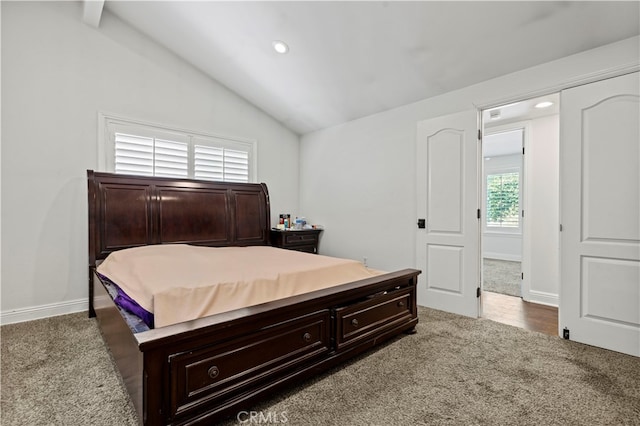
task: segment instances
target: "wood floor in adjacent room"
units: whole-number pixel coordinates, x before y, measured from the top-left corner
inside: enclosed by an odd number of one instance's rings
[[[554,336],[558,336],[558,309],[555,307],[527,302],[524,301],[520,298],[487,291],[482,291],[482,317],[490,320],[515,326],[529,330],[540,332]]]

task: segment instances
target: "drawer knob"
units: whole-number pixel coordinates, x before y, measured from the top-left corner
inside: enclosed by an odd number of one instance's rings
[[[398,307],[404,307],[405,305],[406,304],[402,301],[399,301],[398,303]]]
[[[309,342],[313,339],[312,338],[311,334],[307,332],[308,333],[304,333],[303,338],[303,339],[305,342]]]
[[[211,379],[215,379],[219,374],[219,370],[217,366],[213,366],[209,368],[208,373],[208,374]]]
[[[354,318],[353,320],[352,318],[351,324],[352,326],[357,327],[359,324],[358,320]]]

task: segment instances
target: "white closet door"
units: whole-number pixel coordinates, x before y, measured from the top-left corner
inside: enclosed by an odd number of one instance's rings
[[[630,354],[640,357],[640,79],[638,72],[562,91],[561,97],[561,221],[563,229],[561,235],[561,248],[560,335],[566,326],[571,340]]]
[[[425,219],[424,228],[417,229],[416,250],[416,263],[423,272],[419,277],[418,303],[428,307],[477,318],[479,302],[476,291],[479,287],[479,233],[477,213],[478,203],[478,164],[477,111],[469,111],[419,122],[417,132],[417,213],[419,219]]]

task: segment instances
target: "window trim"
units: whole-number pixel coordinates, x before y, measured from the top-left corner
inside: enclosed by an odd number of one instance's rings
[[[216,146],[237,150],[247,150],[249,154],[249,173],[248,182],[253,183],[258,182],[257,140],[253,139],[229,136],[185,129],[179,127],[150,122],[138,119],[134,119],[107,112],[98,111],[97,159],[98,170],[114,173],[115,167],[115,133],[127,128],[129,133],[139,134],[141,136],[166,137],[178,141],[188,142],[190,151],[198,139],[208,142],[215,141]],[[191,166],[194,160],[190,154],[188,161]],[[193,179],[190,173],[189,178]]]

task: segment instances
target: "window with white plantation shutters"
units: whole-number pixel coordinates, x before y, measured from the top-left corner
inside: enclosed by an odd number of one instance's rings
[[[100,163],[105,169],[125,174],[187,178],[232,182],[255,182],[255,141],[251,141],[217,137],[194,132],[172,129],[100,115],[104,138],[103,142],[104,154],[100,153]]]

